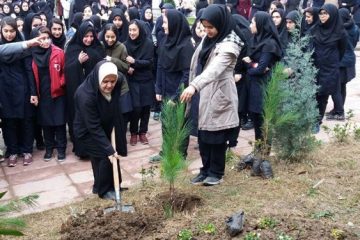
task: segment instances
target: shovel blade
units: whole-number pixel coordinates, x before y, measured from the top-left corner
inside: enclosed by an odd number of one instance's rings
[[[120,205],[116,205],[112,207],[105,208],[104,211],[105,214],[115,211],[119,211],[129,213],[134,213],[135,211],[134,207],[132,205],[128,204],[121,206]]]

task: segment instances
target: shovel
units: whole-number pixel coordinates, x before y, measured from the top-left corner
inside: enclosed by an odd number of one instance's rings
[[[115,206],[104,209],[104,213],[109,213],[113,211],[119,211],[123,212],[132,213],[135,211],[134,208],[131,204],[127,204],[123,205],[121,203],[122,197],[121,199],[121,194],[120,187],[118,170],[120,166],[118,158],[112,162],[113,170],[113,176],[115,192]],[[111,142],[114,149],[116,150],[115,133],[115,128],[113,128],[111,135]]]

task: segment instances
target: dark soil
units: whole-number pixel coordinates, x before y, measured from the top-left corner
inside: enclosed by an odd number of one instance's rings
[[[148,199],[148,202],[134,207],[136,212],[132,213],[127,213],[119,211],[115,211],[104,214],[104,209],[100,208],[87,210],[85,213],[70,217],[61,227],[62,240],[74,240],[115,239],[125,239],[129,240],[138,239],[142,239],[147,236],[156,236],[164,227],[164,222],[166,219],[164,213],[164,209],[169,205],[169,192],[158,194],[154,199]],[[201,199],[200,197],[183,193],[175,193],[173,197],[173,212],[189,212],[201,204]]]

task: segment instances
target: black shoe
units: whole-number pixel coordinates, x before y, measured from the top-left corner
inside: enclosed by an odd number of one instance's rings
[[[327,116],[335,114],[335,110],[334,109],[330,111],[325,113],[326,118]]]
[[[242,130],[249,130],[254,128],[253,122],[250,120],[249,120],[246,122],[247,123],[242,126]]]
[[[199,174],[194,178],[191,180],[191,184],[196,185],[203,184],[203,181],[208,177],[204,175],[200,173],[201,174]]]
[[[50,161],[52,159],[53,151],[51,150],[46,150],[45,154],[44,155],[44,161]]]
[[[209,177],[211,176],[207,177],[203,182],[203,185],[206,186],[212,186],[220,184],[223,181],[222,178],[214,177]]]
[[[66,156],[65,152],[58,152],[58,154],[57,158],[58,162],[63,162],[66,158]]]
[[[116,198],[115,191],[110,191],[106,192],[103,196],[100,196],[100,198],[105,199],[111,200],[115,200]]]
[[[98,194],[98,189],[93,186],[92,191],[93,194]]]
[[[41,150],[45,150],[45,146],[44,142],[42,142],[38,141],[37,143],[36,141],[36,147],[37,149],[43,151]]]
[[[344,113],[340,114],[334,113],[335,114],[331,114],[327,115],[326,120],[330,120],[341,121],[345,121],[345,117]]]

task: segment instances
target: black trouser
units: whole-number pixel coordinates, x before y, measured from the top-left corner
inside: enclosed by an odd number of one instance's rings
[[[97,191],[99,196],[102,197],[106,192],[110,191],[114,191],[114,185],[113,174],[112,165],[108,158],[108,157],[99,158],[97,157],[91,157],[91,162],[93,171],[94,179],[94,190],[96,190]],[[118,168],[119,176],[119,180],[121,184],[121,174],[120,167]],[[119,164],[117,165],[120,166]]]
[[[259,140],[263,141],[262,124],[263,126],[263,118],[262,114],[258,113],[251,112],[251,118],[253,122],[255,134],[255,140]]]
[[[221,144],[208,144],[204,142],[203,142],[201,138],[198,139],[199,144],[199,148],[203,166],[204,167],[200,168],[200,173],[206,176],[221,178],[224,174],[225,168],[225,161],[227,145],[226,142],[225,142]]]
[[[45,145],[46,151],[51,151],[55,148],[61,153],[65,153],[66,149],[67,142],[66,135],[66,125],[64,124],[65,125],[55,126],[43,126],[44,137],[45,141]]]
[[[37,146],[38,145],[40,145],[44,144],[44,141],[42,127],[36,122],[35,122],[33,128],[34,128],[33,132],[34,130],[34,137],[36,141]],[[34,120],[36,121],[36,119]]]
[[[134,108],[131,114],[130,121],[130,133],[133,134],[140,134],[147,133],[148,129],[149,120],[150,116],[150,106],[145,106],[143,107],[138,107]],[[140,125],[139,127],[139,123],[140,121]]]
[[[344,114],[344,105],[346,97],[346,83],[340,83],[340,85],[337,90],[336,93],[331,95],[332,99],[334,103],[334,113],[337,114]]]
[[[329,95],[319,95],[317,94],[316,96],[317,104],[319,112],[318,122],[320,126],[323,118],[325,113],[328,101]]]
[[[2,118],[2,126],[4,141],[6,145],[7,149],[7,154],[13,155],[11,154],[32,153],[33,151],[34,132],[33,123],[33,118],[26,118],[22,119],[16,118]]]

